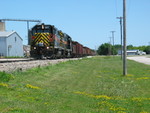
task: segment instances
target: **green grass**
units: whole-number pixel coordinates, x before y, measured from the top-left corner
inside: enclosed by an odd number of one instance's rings
[[[22,56],[23,57],[17,56],[9,56],[7,57],[3,57],[6,58],[25,58]]]
[[[17,72],[10,74],[4,73],[0,73],[0,113],[150,113],[150,66],[142,64],[132,61],[128,61],[128,75],[124,77],[122,74],[122,62],[119,57],[96,57],[92,58],[85,58],[81,60],[75,61],[70,61],[50,66],[44,67],[34,68],[24,72]],[[3,76],[6,75],[6,77]]]

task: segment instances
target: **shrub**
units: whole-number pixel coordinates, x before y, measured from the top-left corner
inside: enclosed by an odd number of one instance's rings
[[[13,76],[12,75],[5,72],[0,72],[0,82],[8,82],[9,80],[13,78]]]

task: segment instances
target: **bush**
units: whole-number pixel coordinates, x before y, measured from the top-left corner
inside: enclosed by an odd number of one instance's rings
[[[98,54],[101,55],[116,55],[117,53],[117,49],[116,51],[115,47],[108,43],[103,43],[105,44],[100,45],[97,51]]]
[[[13,78],[13,76],[12,75],[5,72],[0,72],[0,82],[8,82],[9,80]]]

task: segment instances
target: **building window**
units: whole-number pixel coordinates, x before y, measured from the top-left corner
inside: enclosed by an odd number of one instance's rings
[[[15,36],[15,41],[16,43],[17,39]]]

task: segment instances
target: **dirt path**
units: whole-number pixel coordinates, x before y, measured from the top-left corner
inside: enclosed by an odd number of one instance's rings
[[[136,61],[137,62],[143,63],[149,65],[150,65],[150,57],[146,56],[135,56],[131,57],[127,57],[127,59]]]

